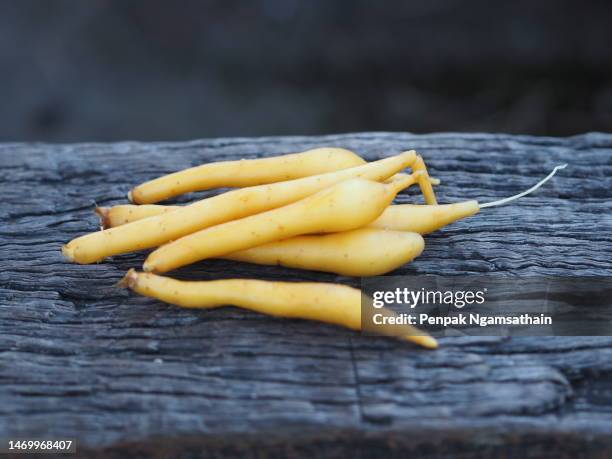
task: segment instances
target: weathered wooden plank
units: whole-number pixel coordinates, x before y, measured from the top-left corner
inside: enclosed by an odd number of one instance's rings
[[[0,144],[1,209],[0,220],[0,437],[45,435],[78,436],[82,455],[120,457],[156,452],[161,457],[234,454],[307,457],[337,454],[389,457],[409,453],[435,457],[459,453],[466,457],[489,455],[570,457],[581,451],[612,453],[612,337],[534,338],[445,337],[439,350],[431,353],[403,343],[361,335],[327,325],[269,318],[232,308],[212,311],[184,311],[116,289],[115,284],[129,267],[141,265],[144,254],[128,254],[89,267],[64,263],[58,247],[72,237],[98,228],[91,210],[94,202],[106,205],[121,203],[131,184],[202,162],[285,153],[323,145],[335,145],[353,149],[370,160],[413,147],[424,155],[433,175],[443,180],[437,194],[444,203],[473,197],[485,202],[526,189],[561,161],[571,164],[552,184],[511,206],[488,210],[427,237],[425,254],[397,274],[497,273],[511,275],[611,276],[612,243],[612,135],[591,134],[564,139],[478,134],[437,134],[364,133],[338,136],[207,140],[179,143],[138,143],[58,145]],[[332,275],[211,260],[180,271],[182,277],[203,279],[235,276],[293,280],[308,279],[358,284],[357,280]],[[422,199],[415,192],[399,197],[402,202]]]

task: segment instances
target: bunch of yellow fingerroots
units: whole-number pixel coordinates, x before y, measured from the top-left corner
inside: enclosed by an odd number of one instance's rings
[[[429,176],[422,158],[414,150],[369,163],[351,151],[339,148],[319,148],[299,153],[259,159],[211,163],[163,176],[135,187],[128,196],[133,204],[96,209],[102,221],[103,230],[74,239],[61,249],[68,261],[84,264],[98,262],[106,257],[144,249],[155,248],[146,258],[142,273],[130,269],[122,283],[138,293],[186,308],[212,308],[224,305],[233,305],[274,316],[317,320],[361,330],[361,291],[344,285],[324,283],[274,282],[250,279],[232,279],[196,282],[181,281],[158,275],[208,258],[222,258],[252,263],[322,271],[349,276],[374,276],[390,272],[420,255],[424,247],[423,236],[461,218],[477,213],[480,207],[476,200],[438,206],[432,186],[436,181]],[[233,187],[237,189],[182,206],[161,206],[154,203],[185,193],[217,187]],[[402,189],[419,184],[427,205],[390,205]],[[405,339],[429,348],[438,347],[435,339],[405,324],[400,333]],[[410,174],[401,173],[406,168],[412,169]]]

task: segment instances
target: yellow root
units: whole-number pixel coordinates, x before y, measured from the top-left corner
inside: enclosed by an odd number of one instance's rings
[[[480,207],[477,201],[472,200],[457,203],[440,205],[422,205],[402,204],[389,206],[380,217],[369,225],[369,227],[397,231],[408,231],[418,233],[423,235],[428,234],[459,220],[473,215],[479,212]]]
[[[257,159],[217,162],[194,167],[160,177],[137,186],[129,192],[128,197],[132,202],[139,204],[149,204],[164,200],[185,193],[223,187],[245,187],[296,179],[344,169],[364,164],[364,160],[350,150],[339,148],[317,148],[300,153]]]
[[[419,154],[415,163],[412,167],[413,171],[421,171],[422,173],[419,180],[419,185],[422,193],[425,199],[426,204],[431,205],[436,205],[437,201],[432,185],[433,180],[429,176],[427,169],[423,160]]]
[[[339,284],[274,282],[248,279],[236,279],[205,281],[180,281],[148,273],[140,273],[130,269],[121,283],[137,293],[185,308],[214,308],[225,305],[233,305],[253,311],[278,317],[295,318],[319,321],[358,330],[362,329],[361,294],[359,290]],[[401,338],[432,350],[437,347],[437,341],[432,337],[409,325],[393,326],[389,334],[396,336],[401,331]],[[393,311],[387,310],[385,315],[392,315]],[[385,334],[385,329],[381,327],[381,332]]]
[[[410,204],[390,205],[377,220],[367,226],[371,228],[378,228],[387,230],[412,232],[424,235],[430,233],[459,220],[473,215],[479,212],[480,207],[477,201],[473,200],[450,204],[426,205],[416,205]],[[96,210],[104,228],[111,228],[142,219],[180,209],[180,206],[147,205],[138,206],[134,205],[118,205],[113,207],[97,208]]]
[[[422,253],[424,246],[424,240],[419,234],[407,232],[390,231],[366,228],[349,231],[322,235],[299,236],[284,240],[270,243],[227,255],[222,258],[250,263],[268,265],[278,265],[286,267],[335,273],[340,275],[360,277],[383,275],[411,261]]]

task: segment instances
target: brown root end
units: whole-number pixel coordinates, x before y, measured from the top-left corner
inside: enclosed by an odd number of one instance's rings
[[[95,212],[98,216],[100,220],[100,225],[102,230],[106,229],[111,228],[111,224],[109,216],[110,209],[107,207],[96,207]]]
[[[125,275],[117,284],[118,287],[134,289],[137,283],[138,279],[138,274],[133,268],[129,270],[128,271]]]

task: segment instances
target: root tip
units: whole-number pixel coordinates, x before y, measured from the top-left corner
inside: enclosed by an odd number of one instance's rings
[[[427,349],[438,349],[438,343],[436,339],[429,335],[424,334],[422,335],[414,335],[404,336],[404,340],[411,342],[417,345]]]
[[[63,255],[68,261],[73,262],[74,262],[74,251],[70,246],[69,248],[69,244],[66,244],[61,247],[61,251]]]
[[[404,151],[400,154],[408,158],[410,163],[412,163],[415,161],[416,161],[417,156],[417,152],[414,150],[408,150]]]
[[[554,167],[554,169],[543,179],[530,188],[518,194],[509,197],[486,203],[480,204],[480,208],[493,207],[505,204],[509,202],[513,201],[528,195],[537,190],[541,187],[547,182],[555,175],[558,170],[565,169],[569,164],[565,163]]]
[[[155,273],[155,266],[145,262],[143,265],[143,271],[146,272],[151,273]]]
[[[434,338],[430,336],[422,336],[420,342],[420,344],[424,347],[428,349],[437,349],[439,345],[438,346],[438,341]]]

